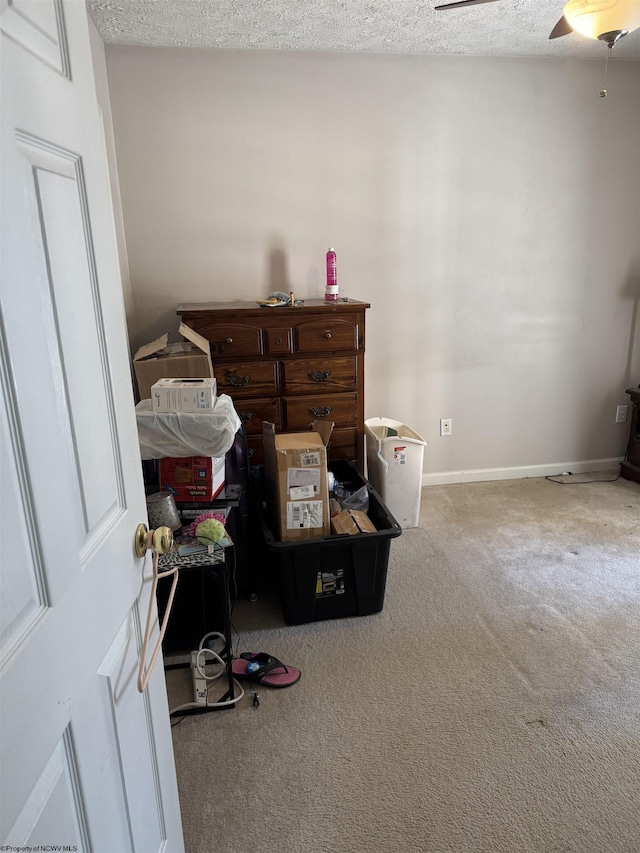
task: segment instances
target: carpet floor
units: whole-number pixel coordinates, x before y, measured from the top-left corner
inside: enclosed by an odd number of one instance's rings
[[[570,478],[565,486],[542,478],[431,487],[422,491],[420,526],[392,540],[383,610],[379,614],[287,626],[266,577],[259,602],[238,601],[233,612],[235,651],[267,651],[303,671],[300,683],[281,691],[260,687],[260,707],[253,707],[250,689],[234,710],[184,718],[172,728],[187,853],[370,853],[637,853],[640,849],[640,485],[600,473]],[[191,678],[187,669],[167,674],[170,708],[191,699]]]

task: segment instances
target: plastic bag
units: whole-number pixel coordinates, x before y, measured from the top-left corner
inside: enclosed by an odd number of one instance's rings
[[[142,460],[169,457],[182,457],[199,456],[222,457],[231,449],[241,424],[230,397],[223,394],[217,397],[214,408],[211,412],[187,413],[180,412],[170,413],[157,413],[152,410],[152,400],[143,400],[136,405],[136,416],[141,456]]]
[[[341,502],[342,509],[360,510],[358,511],[368,512],[369,506],[369,494],[367,485],[364,485]]]

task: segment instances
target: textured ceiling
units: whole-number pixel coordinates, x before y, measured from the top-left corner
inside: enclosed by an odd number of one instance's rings
[[[321,51],[347,51],[400,54],[438,54],[596,58],[605,58],[608,49],[604,43],[584,38],[576,33],[549,42],[548,35],[562,14],[563,0],[504,0],[462,9],[435,12],[432,7],[447,0],[86,0],[91,16],[105,42],[142,45]],[[612,60],[640,59],[640,29],[621,40],[612,53]]]

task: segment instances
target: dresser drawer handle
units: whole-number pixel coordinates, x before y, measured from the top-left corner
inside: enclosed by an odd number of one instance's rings
[[[248,423],[253,417],[254,416],[252,412],[238,412],[238,415],[240,419],[243,424]]]
[[[309,412],[313,415],[317,417],[325,417],[331,413],[331,407],[326,406],[324,407],[310,407]]]
[[[229,345],[233,343],[233,339],[231,337],[227,337],[225,340],[225,343]]]
[[[308,373],[309,378],[317,382],[323,382],[328,380],[331,374],[331,371],[314,371]]]
[[[240,376],[236,374],[227,374],[226,378],[226,382],[231,385],[235,387],[239,387],[246,386],[250,382],[251,376]]]
[[[326,329],[325,331],[324,329],[323,337],[328,340],[332,338],[332,333],[330,329]]]

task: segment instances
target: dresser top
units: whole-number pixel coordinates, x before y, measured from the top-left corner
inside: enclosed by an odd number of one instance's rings
[[[177,305],[177,313],[181,315],[187,313],[196,313],[217,311],[254,312],[262,314],[285,314],[289,316],[306,309],[312,309],[316,311],[325,311],[329,314],[338,311],[342,312],[359,311],[370,307],[369,303],[344,298],[334,302],[327,302],[323,299],[305,299],[303,305],[267,307],[261,307],[254,301],[215,302],[197,303],[186,303]]]

